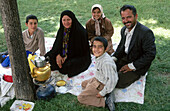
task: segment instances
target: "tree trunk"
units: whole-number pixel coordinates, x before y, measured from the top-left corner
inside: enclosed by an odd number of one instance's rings
[[[7,43],[8,50],[9,54],[12,71],[13,82],[15,91],[16,99],[20,99],[32,101],[35,97],[35,88],[31,77],[29,73],[30,72],[28,62],[26,55],[26,53],[24,43],[23,41],[21,28],[19,16],[17,4],[17,1],[15,0],[0,0],[0,4],[2,20],[3,25],[4,29],[5,36]]]

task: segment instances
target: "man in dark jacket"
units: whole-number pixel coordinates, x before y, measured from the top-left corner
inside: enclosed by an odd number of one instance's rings
[[[125,25],[121,30],[121,40],[116,51],[113,56],[113,58],[116,62],[118,74],[119,79],[116,87],[119,88],[124,88],[130,85],[137,80],[143,75],[147,72],[150,66],[152,61],[154,60],[156,53],[155,38],[153,33],[150,29],[143,25],[138,22],[137,19],[138,16],[135,7],[130,5],[125,5],[120,9],[120,13],[122,20],[123,24]]]

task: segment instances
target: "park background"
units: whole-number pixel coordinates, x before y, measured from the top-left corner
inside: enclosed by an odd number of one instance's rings
[[[143,105],[134,103],[116,103],[116,110],[121,111],[169,111],[170,109],[170,48],[170,0],[92,0],[32,0],[17,0],[21,25],[22,30],[24,30],[28,27],[25,26],[25,19],[27,15],[32,14],[36,15],[38,18],[38,26],[44,29],[45,37],[49,37],[54,38],[60,26],[59,21],[61,12],[65,10],[69,10],[73,11],[81,24],[85,27],[87,20],[91,18],[91,6],[97,3],[102,5],[106,17],[110,19],[114,28],[114,33],[112,39],[114,43],[118,43],[120,39],[120,31],[123,26],[119,12],[120,8],[125,4],[134,5],[137,9],[138,17],[138,21],[145,25],[153,30],[156,40],[157,54],[148,73],[146,83],[144,103]],[[97,108],[90,106],[81,105],[77,100],[76,96],[69,94],[59,95],[49,101],[35,101],[34,111],[107,111],[107,108]],[[0,52],[7,50],[5,37],[4,34],[4,30],[2,24],[2,20],[0,16]],[[0,108],[1,111],[8,111],[14,100],[10,100],[4,107]]]

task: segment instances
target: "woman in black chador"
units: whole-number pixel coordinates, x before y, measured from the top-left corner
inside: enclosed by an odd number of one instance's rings
[[[45,57],[49,56],[50,58],[51,70],[59,70],[60,73],[64,74],[68,74],[69,78],[70,77],[74,76],[86,70],[89,66],[91,62],[91,59],[89,47],[88,36],[86,31],[83,26],[79,23],[73,12],[69,11],[70,10],[66,10],[61,13],[60,22],[60,27],[57,34],[56,39],[51,50],[45,55]]]

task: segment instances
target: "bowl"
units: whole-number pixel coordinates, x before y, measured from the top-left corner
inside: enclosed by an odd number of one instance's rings
[[[56,86],[60,86],[58,87],[66,85],[66,81],[62,80],[60,80],[56,82]]]

